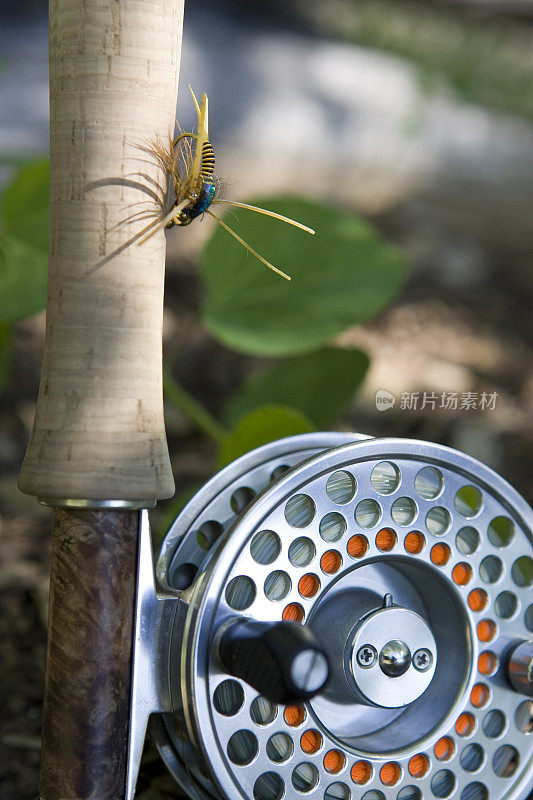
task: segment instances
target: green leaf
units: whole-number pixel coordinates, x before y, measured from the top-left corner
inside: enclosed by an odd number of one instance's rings
[[[228,436],[219,453],[218,466],[221,467],[253,449],[262,445],[283,437],[309,432],[315,429],[312,423],[298,410],[282,406],[268,405],[257,409],[240,420],[234,429]]]
[[[221,228],[217,228],[204,249],[201,262],[207,293],[203,314],[206,327],[224,344],[240,352],[269,356],[290,355],[313,351],[350,326],[368,319],[387,304],[398,292],[406,273],[406,260],[400,252],[383,241],[369,224],[349,214],[315,202],[280,197],[264,199],[252,202],[303,222],[316,230],[316,235],[312,236],[289,225],[246,210],[238,210],[238,224],[233,215],[227,220],[249,244],[268,260],[293,277],[290,284],[259,262]]]
[[[46,253],[48,252],[49,221],[49,159],[40,159],[25,164],[16,173],[13,179],[5,188],[0,199],[0,217],[4,234],[16,237],[21,241]]]
[[[275,363],[262,372],[249,376],[240,391],[229,402],[225,411],[225,420],[231,425],[245,413],[267,402],[295,407],[300,410],[320,428],[326,429],[334,423],[350,400],[364,377],[369,365],[369,358],[360,350],[344,350],[327,348],[308,355],[298,356]]]
[[[15,238],[0,237],[0,322],[13,321],[33,314],[43,309],[46,304],[47,266],[47,256],[45,252]]]

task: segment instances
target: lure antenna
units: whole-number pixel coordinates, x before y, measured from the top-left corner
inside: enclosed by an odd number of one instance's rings
[[[251,247],[222,220],[207,208],[206,212],[211,216],[232,236],[253,255],[270,269],[284,278],[288,281],[291,281],[291,277],[277,268],[260,255],[260,254]]]
[[[272,211],[241,202],[223,199],[217,199],[216,202],[230,205],[263,214],[294,226],[312,235],[315,235],[315,230],[297,221]]]

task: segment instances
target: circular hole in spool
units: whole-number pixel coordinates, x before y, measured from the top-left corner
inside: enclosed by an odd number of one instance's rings
[[[399,782],[402,773],[399,765],[395,762],[388,762],[382,766],[380,770],[380,779],[383,784],[389,787],[394,786]]]
[[[266,530],[258,532],[253,538],[250,547],[250,551],[253,559],[260,564],[267,565],[273,563],[278,557],[281,551],[281,541],[279,536],[273,531]]]
[[[264,593],[268,599],[274,602],[279,601],[285,598],[291,589],[291,580],[288,574],[281,570],[275,570],[266,577],[264,584]]]
[[[439,543],[432,547],[430,554],[430,557],[433,564],[440,567],[445,566],[448,562],[451,556],[451,552],[450,548],[447,544]]]
[[[277,706],[273,704],[270,700],[262,696],[257,696],[252,702],[250,708],[250,717],[254,723],[261,726],[265,726],[273,722],[277,713]]]
[[[305,721],[306,717],[306,712],[303,706],[299,705],[290,705],[285,708],[284,713],[284,718],[287,725],[291,727],[298,727]]]
[[[463,790],[461,794],[461,800],[489,800],[489,794],[487,789],[485,785],[480,782],[474,782],[467,785]]]
[[[253,790],[254,800],[281,800],[285,792],[285,785],[283,779],[275,772],[266,772],[259,776],[255,782]]]
[[[350,501],[354,496],[356,492],[356,483],[355,479],[350,473],[341,470],[335,472],[329,476],[326,486],[326,491],[329,498],[336,504],[344,504]]]
[[[450,796],[455,789],[456,783],[456,779],[454,773],[447,769],[437,771],[433,777],[430,784],[433,795],[438,798],[446,798]]]
[[[388,461],[384,461],[376,465],[372,471],[371,476],[371,483],[375,491],[379,494],[384,495],[388,495],[394,492],[398,488],[400,481],[400,472],[396,465]]]
[[[422,794],[421,790],[417,786],[409,785],[404,787],[398,792],[396,800],[422,800]]]
[[[244,486],[236,489],[231,496],[230,501],[230,505],[232,510],[235,514],[239,514],[243,512],[253,499],[255,496],[255,492],[249,487]]]
[[[480,544],[480,537],[478,531],[474,528],[470,526],[466,526],[459,530],[456,536],[456,545],[460,553],[465,556],[471,555],[476,552]]]
[[[411,758],[408,765],[408,770],[412,777],[419,779],[424,777],[429,770],[429,759],[425,754],[419,753]]]
[[[524,616],[524,622],[526,627],[528,631],[533,632],[533,604],[530,604],[526,610]]]
[[[515,714],[515,723],[518,730],[527,735],[533,733],[533,700],[524,700],[518,707]]]
[[[320,582],[318,577],[312,573],[306,573],[300,580],[298,584],[298,588],[301,595],[306,598],[312,598],[317,594],[320,588]]]
[[[324,800],[350,800],[351,792],[349,788],[346,784],[340,782],[336,782],[328,786],[324,794]]]
[[[492,584],[497,582],[502,577],[503,571],[503,564],[500,558],[491,555],[484,558],[480,564],[479,573],[481,578],[485,583]]]
[[[342,567],[342,558],[339,552],[335,550],[327,550],[322,556],[320,560],[320,565],[323,572],[327,574],[335,574]]]
[[[454,502],[455,508],[460,515],[468,519],[475,517],[481,509],[482,505],[482,496],[480,491],[475,487],[471,485],[465,485],[459,489],[455,496]]]
[[[178,565],[173,569],[171,570],[171,574],[169,577],[169,583],[174,589],[181,590],[188,589],[194,581],[198,572],[198,567],[192,563],[183,563]]]
[[[395,532],[390,528],[384,528],[380,530],[376,536],[376,545],[379,550],[383,552],[388,552],[392,550],[395,546],[397,542],[397,538]]]
[[[451,737],[445,736],[437,741],[434,747],[434,753],[436,758],[440,761],[449,761],[453,757],[455,750],[455,745],[453,740]]]
[[[449,513],[445,507],[436,506],[429,510],[426,516],[426,525],[427,529],[432,535],[439,536],[444,535],[449,529],[451,525],[451,518]]]
[[[385,800],[385,795],[382,791],[378,790],[369,790],[362,796],[361,800]]]
[[[494,771],[499,777],[506,778],[512,777],[515,773],[519,765],[520,759],[517,749],[513,745],[504,744],[498,748],[494,754],[492,763]]]
[[[196,540],[201,548],[206,551],[210,549],[215,543],[223,532],[223,526],[218,522],[214,520],[208,520],[200,525],[196,534]]]
[[[320,521],[319,530],[321,538],[327,542],[336,542],[344,535],[347,525],[345,518],[340,514],[336,512],[331,512],[324,516]]]
[[[308,754],[314,754],[319,751],[322,746],[323,739],[321,734],[316,730],[312,729],[304,732],[300,739],[300,746],[303,751]]]
[[[291,468],[287,465],[281,464],[274,469],[271,473],[270,477],[270,481],[273,482],[278,480]]]
[[[418,512],[416,504],[410,497],[401,497],[395,500],[391,508],[391,515],[394,522],[398,525],[404,527],[412,524],[416,517]]]
[[[404,545],[406,552],[415,555],[421,553],[424,548],[425,544],[425,538],[422,533],[416,531],[412,531],[406,535],[404,541]]]
[[[292,784],[296,791],[303,793],[308,793],[312,791],[318,783],[319,777],[318,771],[315,765],[308,762],[300,763],[293,771],[292,776]]]
[[[267,742],[266,749],[267,756],[273,763],[283,763],[289,760],[293,754],[294,748],[292,740],[286,733],[278,732],[271,736]]]
[[[497,616],[503,619],[510,619],[518,612],[518,598],[513,592],[507,591],[503,591],[497,597],[494,605],[495,611]]]
[[[294,602],[287,605],[284,610],[282,616],[283,620],[288,621],[293,621],[301,623],[304,618],[304,608],[298,603]]]
[[[285,508],[285,520],[293,527],[300,528],[307,527],[313,520],[315,513],[315,505],[312,499],[308,496],[304,494],[300,494],[292,497],[287,501]]]
[[[487,685],[480,683],[478,683],[473,686],[470,696],[470,701],[472,705],[476,708],[482,708],[486,706],[490,698],[490,691]]]
[[[358,785],[365,785],[371,780],[373,772],[371,765],[368,761],[362,760],[358,760],[353,764],[351,771],[351,778],[354,783]]]
[[[344,768],[346,759],[344,753],[340,750],[334,749],[328,751],[325,755],[323,761],[324,767],[327,772],[333,774],[339,773]]]
[[[483,721],[483,731],[488,738],[498,738],[504,732],[506,725],[506,718],[502,711],[495,709],[487,713]]]
[[[371,528],[378,524],[381,517],[381,509],[379,505],[375,500],[367,498],[359,502],[355,510],[355,520],[360,527],[367,529]]]
[[[458,718],[455,724],[455,729],[458,735],[464,738],[471,736],[475,729],[475,719],[473,715],[467,712],[463,712]]]
[[[244,690],[240,683],[231,679],[227,679],[218,685],[214,691],[213,700],[216,711],[225,716],[234,716],[242,707],[244,703]]]
[[[288,556],[292,565],[296,567],[305,567],[312,561],[316,553],[315,546],[311,539],[302,536],[294,540],[289,547]]]
[[[468,605],[470,609],[474,612],[479,612],[483,610],[487,605],[488,599],[488,595],[483,589],[477,588],[471,591],[468,596]]]
[[[528,556],[522,556],[515,560],[511,571],[512,579],[517,586],[523,588],[530,587],[533,583],[533,559]]]
[[[356,534],[350,538],[347,544],[347,551],[349,555],[353,558],[361,558],[367,553],[369,545],[366,537],[361,534]]]
[[[469,583],[472,577],[472,569],[468,563],[464,562],[458,562],[454,567],[452,571],[452,577],[454,581],[457,585],[464,586]]]
[[[498,660],[495,654],[490,651],[483,651],[478,658],[478,669],[481,674],[488,676],[492,676],[496,672],[498,665]]]
[[[495,624],[493,620],[489,619],[483,619],[478,623],[477,627],[477,631],[478,639],[482,642],[486,643],[492,641],[495,637],[497,629]]]
[[[254,759],[258,752],[258,741],[256,736],[249,730],[244,729],[235,732],[228,741],[227,750],[228,757],[232,763],[242,766],[250,764]]]
[[[415,488],[418,494],[422,499],[429,500],[433,500],[441,494],[444,486],[444,480],[441,472],[436,467],[425,467],[418,472],[415,478]]]
[[[500,548],[507,547],[513,541],[515,534],[515,527],[513,522],[508,518],[504,516],[497,516],[489,524],[487,532],[489,540],[495,547]]]
[[[256,590],[255,583],[247,576],[240,575],[232,579],[226,587],[225,596],[227,604],[234,610],[240,611],[249,608],[255,600],[256,594]]]
[[[466,772],[475,772],[482,766],[484,759],[484,751],[480,744],[473,743],[466,746],[461,753],[460,760],[461,765]]]

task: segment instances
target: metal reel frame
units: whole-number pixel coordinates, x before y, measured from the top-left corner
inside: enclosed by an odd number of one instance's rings
[[[260,776],[276,774],[286,796],[303,797],[307,793],[330,800],[368,796],[368,800],[460,797],[464,800],[485,800],[487,796],[524,800],[530,790],[532,746],[517,720],[522,699],[506,683],[499,669],[480,672],[480,657],[488,653],[503,665],[510,642],[526,636],[533,607],[528,606],[527,589],[516,580],[518,559],[531,559],[531,513],[526,503],[501,477],[477,461],[448,448],[422,442],[357,438],[346,445],[346,434],[313,434],[276,442],[243,457],[217,475],[195,497],[173,525],[164,542],[157,570],[160,583],[168,589],[186,591],[189,603],[175,623],[170,659],[173,707],[182,711],[157,720],[156,742],[174,777],[192,797],[253,797],[257,800],[276,800],[276,782]],[[258,693],[243,685],[243,710],[226,717],[214,708],[214,691],[225,679],[212,653],[215,630],[235,612],[262,619],[277,619],[290,605],[304,607],[305,623],[316,624],[326,600],[365,581],[381,589],[392,584],[408,606],[435,590],[439,602],[448,597],[463,633],[440,642],[456,650],[455,677],[439,662],[431,695],[436,703],[442,693],[446,710],[424,733],[397,738],[397,721],[403,712],[404,726],[415,732],[423,716],[412,709],[380,718],[393,730],[393,738],[380,730],[374,709],[364,710],[368,721],[366,737],[331,727],[339,707],[328,707],[326,701],[310,701],[304,722],[289,725],[279,708],[268,725],[257,726],[250,709]],[[274,531],[282,543],[282,559],[266,565],[253,559],[249,545],[261,530]],[[344,473],[355,478],[351,497],[332,499],[324,489],[327,476]],[[240,762],[230,741],[238,726],[258,745],[249,765]],[[292,740],[293,754],[283,765],[265,755],[274,732]],[[228,588],[239,575],[253,577],[255,597],[246,607],[241,594],[235,602]],[[317,525],[329,515],[343,516],[347,526],[339,538],[325,541]],[[315,505],[312,519],[289,519],[288,505],[304,495]],[[311,560],[289,556],[291,539],[312,541],[315,552]],[[322,585],[313,598],[302,596],[297,578],[304,573],[314,575]],[[515,538],[499,547],[494,544],[503,534],[493,522],[501,516],[511,520]],[[335,551],[343,563],[330,575],[319,567],[325,553]],[[322,742],[314,754],[302,749],[303,735],[313,730]],[[340,752],[344,766],[332,771],[324,766],[328,753]],[[437,756],[437,746],[448,738],[455,748],[448,761]],[[366,540],[368,550],[363,554],[348,551],[353,536]],[[506,724],[496,736],[486,720],[497,721],[499,712]],[[389,531],[389,541],[378,542],[379,531]],[[503,573],[492,582],[497,561]],[[269,577],[276,571],[287,577],[276,581]],[[429,468],[425,481],[417,477]]]

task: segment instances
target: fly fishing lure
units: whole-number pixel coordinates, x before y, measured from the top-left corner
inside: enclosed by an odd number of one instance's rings
[[[232,236],[252,254],[272,270],[288,280],[292,279],[260,255],[211,210],[211,206],[218,202],[266,215],[299,228],[313,235],[315,231],[299,222],[269,210],[244,203],[223,199],[221,195],[221,181],[215,176],[215,157],[213,148],[209,140],[208,123],[208,99],[206,93],[202,93],[200,106],[191,87],[189,86],[196,109],[198,121],[197,132],[181,132],[177,138],[170,139],[168,146],[158,140],[151,143],[149,151],[155,158],[167,176],[168,185],[165,206],[161,205],[157,218],[136,237],[141,243],[149,238],[158,230],[164,227],[184,226],[206,213],[212,217]],[[170,195],[171,208],[165,213]]]

